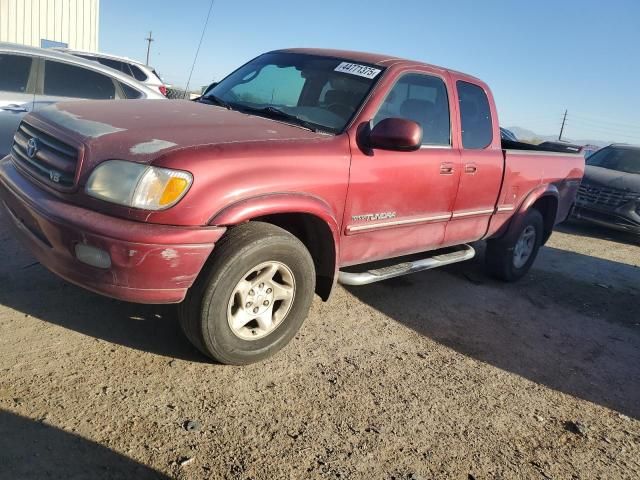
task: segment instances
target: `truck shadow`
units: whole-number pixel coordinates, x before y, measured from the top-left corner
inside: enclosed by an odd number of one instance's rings
[[[358,299],[421,334],[460,353],[553,389],[615,410],[640,419],[640,329],[640,268],[552,248],[545,247],[529,275],[517,283],[507,284],[490,279],[484,274],[482,254],[474,261],[361,287],[347,287],[348,291]]]
[[[9,479],[36,480],[45,478],[128,479],[152,479],[161,480],[169,477],[96,443],[59,429],[0,409],[0,477]]]

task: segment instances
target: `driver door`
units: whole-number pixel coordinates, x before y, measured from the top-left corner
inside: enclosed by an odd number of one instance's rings
[[[345,266],[434,249],[443,244],[447,225],[450,220],[460,175],[460,152],[451,146],[451,106],[444,77],[433,74],[410,72],[398,77],[370,122],[372,127],[384,118],[405,118],[419,123],[423,129],[422,147],[412,152],[375,149],[367,153],[352,142],[351,176],[345,212],[340,264]]]

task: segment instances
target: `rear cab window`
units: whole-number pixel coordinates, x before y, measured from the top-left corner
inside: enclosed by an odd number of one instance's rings
[[[462,146],[466,149],[483,149],[487,147],[492,143],[493,137],[493,129],[490,105],[486,93],[483,88],[475,84],[459,80],[456,85],[458,95],[461,121],[462,137]]]
[[[55,61],[45,60],[44,85],[44,94],[52,96],[93,99],[112,99],[116,98],[115,84],[111,78],[100,73],[82,67]]]

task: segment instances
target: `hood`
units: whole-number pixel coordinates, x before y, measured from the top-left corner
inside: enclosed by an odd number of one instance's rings
[[[314,139],[327,136],[267,118],[249,115],[215,106],[183,100],[116,100],[112,101],[80,101],[54,104],[35,113],[35,117],[47,124],[52,125],[86,145],[91,163],[108,158],[117,158],[146,163],[171,151],[195,146],[234,143]]]
[[[582,184],[592,184],[604,186],[617,189],[630,191],[636,193],[640,193],[640,174],[628,173],[600,167],[587,165]]]

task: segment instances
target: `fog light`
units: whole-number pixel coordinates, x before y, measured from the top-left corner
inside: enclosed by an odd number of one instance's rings
[[[91,266],[99,268],[106,269],[111,266],[111,259],[108,252],[95,247],[83,244],[76,244],[75,249],[76,258],[80,261]]]

